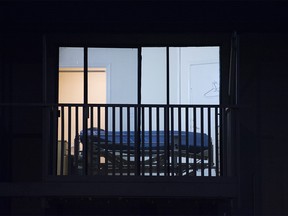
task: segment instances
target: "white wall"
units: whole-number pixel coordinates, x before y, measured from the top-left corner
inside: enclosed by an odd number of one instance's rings
[[[123,48],[88,48],[88,67],[102,67],[106,68],[107,74],[107,103],[133,104],[137,103],[137,49]]]
[[[141,76],[142,80],[141,87],[141,100],[142,104],[166,104],[166,52],[166,48],[160,47],[162,48],[142,48],[142,72]]]
[[[180,49],[180,59],[181,63],[180,78],[181,81],[180,86],[180,98],[182,104],[219,104],[219,89],[220,83],[219,60],[219,47],[184,47]],[[212,94],[211,90],[215,89],[213,83],[217,83],[218,89],[218,95],[216,91]],[[208,94],[209,90],[211,94]]]
[[[60,47],[59,50],[59,67],[61,68],[70,67],[79,68],[83,68],[84,64],[84,48],[66,47]]]
[[[181,66],[180,61],[181,57],[180,48],[176,47],[172,47],[170,48],[169,49],[169,70],[170,80],[169,84],[170,90],[169,89],[170,100],[170,104],[179,104],[181,103],[180,96],[180,87],[181,85],[180,80],[180,76]]]

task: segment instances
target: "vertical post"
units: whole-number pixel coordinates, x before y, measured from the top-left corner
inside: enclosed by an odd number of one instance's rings
[[[171,115],[170,120],[171,118],[170,138],[171,140],[170,139],[169,143],[171,142],[171,164],[172,162],[171,168],[172,176],[174,176],[175,170],[174,171],[175,165],[175,147],[178,143],[179,139],[179,127],[178,130],[178,136],[177,143],[175,143],[176,140],[175,139],[177,136],[177,132],[175,136],[174,131],[174,107],[171,107],[171,112],[170,110]]]
[[[193,166],[194,164],[193,175],[196,176],[197,174],[197,168],[198,170],[197,161],[197,144],[198,140],[196,139],[197,131],[197,123],[196,125],[197,119],[196,120],[197,116],[196,114],[197,110],[197,107],[194,106],[193,109],[193,141],[194,147],[193,145],[194,153],[194,157],[193,157],[194,159],[193,164],[194,162]]]
[[[230,112],[229,108],[227,111],[225,107],[221,107],[223,108],[220,108],[220,117],[221,115],[220,122],[220,126],[221,124],[220,131],[220,166],[221,176],[226,176],[227,174],[227,157],[224,156],[227,156],[227,135],[227,128],[228,130],[227,120],[228,112]],[[230,113],[229,114],[230,116]]]
[[[112,162],[112,175],[115,176],[116,162],[116,152],[115,152],[116,147],[115,140],[116,142],[115,135],[116,126],[115,119],[115,109],[116,109],[114,105],[112,108],[112,150],[113,148],[112,153],[113,153]]]
[[[219,140],[220,136],[219,131],[219,120],[218,122],[219,108],[217,107],[215,107],[215,138],[216,136],[215,143],[215,162],[216,172],[216,176],[219,176],[220,171],[219,168]]]
[[[91,117],[90,120],[90,136],[88,144],[87,148],[88,147],[89,147],[88,149],[89,161],[88,159],[89,171],[89,175],[93,175],[95,172],[96,167],[93,165],[95,164],[94,157],[95,152],[94,151],[94,139],[93,141],[94,133],[94,108],[92,105],[90,108]]]
[[[200,129],[201,131],[201,176],[204,176],[204,114],[203,107],[201,107],[200,110],[200,115],[201,127],[200,125],[201,129]]]
[[[182,148],[181,150],[182,146],[182,130],[181,126],[182,122],[181,120],[182,118],[181,111],[182,113],[181,107],[178,107],[178,137],[179,135],[178,140],[178,150],[179,158],[178,156],[179,160],[179,166],[178,164],[179,168],[178,171],[180,176],[182,176]],[[174,147],[173,151],[175,149]]]
[[[169,125],[169,113],[170,95],[170,88],[169,90],[170,84],[170,73],[169,56],[170,56],[169,52],[169,48],[167,45],[166,50],[166,104],[167,104],[166,108],[164,112],[165,112],[165,135],[166,139],[163,140],[165,140],[166,148],[167,156],[166,160],[167,166],[167,171],[168,177],[170,174],[170,144]],[[172,150],[173,152],[173,147]]]
[[[160,132],[159,134],[160,128],[160,120],[159,107],[157,107],[156,110],[156,122],[157,138],[157,176],[161,175],[160,174],[161,161],[160,158]]]
[[[165,105],[167,106],[164,106],[164,137],[165,157],[165,165],[166,171],[165,175],[168,176],[170,176],[170,145],[169,128],[169,105]]]
[[[68,171],[67,175],[71,175],[72,169],[72,165],[71,161],[72,163],[71,156],[71,141],[72,143],[71,134],[71,106],[69,106],[68,109]]]
[[[140,126],[141,120],[140,109],[140,105],[138,105],[134,107],[135,118],[134,121],[134,128],[135,132],[134,134],[135,138],[134,145],[135,163],[135,174],[136,176],[140,176]]]
[[[153,149],[152,144],[152,107],[149,107],[149,166],[150,176],[152,176],[153,169],[152,164],[152,147]]]
[[[131,151],[130,144],[131,146],[130,139],[130,108],[131,107],[127,106],[127,175],[130,176],[130,151]]]
[[[120,154],[119,169],[120,175],[123,175],[123,169],[122,169],[124,165],[123,162],[123,108],[121,105],[119,108],[120,121],[119,122],[120,126],[119,124],[120,134]]]
[[[138,47],[138,80],[137,84],[138,88],[137,94],[138,92],[137,101],[137,107],[135,107],[135,140],[134,147],[136,154],[135,153],[136,169],[136,175],[140,175],[140,149],[141,137],[140,139],[141,127],[141,91],[142,85],[141,87],[142,79],[142,48],[140,47]]]
[[[140,143],[142,144],[141,157],[142,157],[141,161],[142,167],[141,166],[142,170],[142,176],[146,175],[145,174],[146,165],[145,162],[145,108],[143,105],[142,110],[142,129],[141,134],[142,134]]]
[[[108,127],[109,129],[108,124],[108,120],[109,112],[108,114],[109,110],[107,104],[105,107],[105,174],[108,175],[108,167],[109,169],[108,165],[109,161],[108,150]]]
[[[78,123],[79,119],[79,108],[77,105],[75,108],[75,129],[76,133],[75,131],[76,136],[75,134],[74,145],[74,152],[75,168],[75,173],[78,174],[79,174],[79,169],[78,171],[79,167],[79,121]]]
[[[207,139],[208,145],[207,143],[208,151],[208,175],[211,176],[211,172],[212,160],[212,155],[211,150],[212,152],[211,135],[211,108],[209,107],[207,108],[208,116],[208,141]]]
[[[189,139],[189,107],[186,107],[185,110],[186,115],[185,116],[185,125],[186,129],[185,127],[186,133],[186,176],[188,176],[190,172],[189,169],[189,162],[190,158],[189,155],[190,151],[189,153],[190,148],[189,146],[192,141],[192,140]]]
[[[64,106],[61,106],[61,139],[60,143],[61,141],[60,159],[61,163],[60,161],[60,175],[64,175],[64,164],[65,148],[65,142],[64,138],[65,136],[64,132],[65,134],[64,121],[65,123],[64,118],[65,118],[64,115]],[[59,146],[59,143],[58,144]]]
[[[100,133],[101,127],[101,109],[105,109],[104,108],[98,105],[97,108],[97,137],[98,137],[97,142],[98,147],[96,148],[95,146],[96,152],[96,164],[97,174],[100,174],[101,170],[100,169],[101,163],[100,165],[101,161],[101,146],[100,148],[101,142],[101,131]]]

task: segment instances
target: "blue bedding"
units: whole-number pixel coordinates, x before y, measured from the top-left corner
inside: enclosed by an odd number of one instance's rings
[[[128,133],[127,131],[114,131],[116,132],[100,130],[99,132],[97,128],[89,129],[87,131],[87,135],[90,141],[94,142],[96,145],[98,142],[105,143],[120,144],[120,143],[124,146],[128,146],[132,149],[134,148],[136,139],[136,134],[133,130]],[[180,131],[182,132],[176,131],[172,131],[174,132],[169,131],[169,144],[173,143],[179,146],[183,149],[188,147],[189,149],[198,148],[202,148],[207,149],[210,140],[207,134],[203,133],[203,134],[199,133]],[[140,146],[146,148],[146,149],[150,148],[155,149],[159,147],[160,149],[165,147],[165,131],[140,131]],[[83,129],[80,133],[80,139],[83,143]],[[186,145],[187,139],[188,135],[188,145]],[[100,131],[100,137],[97,136]],[[144,142],[142,141],[144,136]],[[180,141],[180,136],[181,138],[181,144]]]

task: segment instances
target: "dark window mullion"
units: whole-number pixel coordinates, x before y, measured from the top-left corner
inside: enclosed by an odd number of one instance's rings
[[[139,47],[138,50],[138,72],[137,70],[138,75],[137,90],[137,103],[139,106],[142,102],[141,101],[141,97],[142,79],[141,81],[142,77],[142,47]]]
[[[166,102],[168,106],[170,103],[170,88],[169,90],[170,86],[170,69],[169,54],[170,56],[169,51],[169,47],[166,47]]]
[[[170,141],[173,137],[170,139],[169,126],[169,106],[170,102],[169,85],[170,70],[169,63],[169,48],[167,45],[166,50],[166,103],[167,107],[165,116],[166,120],[163,122],[166,122],[165,126],[166,146],[167,144],[166,150],[167,148],[167,156],[166,160],[167,164],[167,174],[169,177],[170,173],[170,148],[173,152],[174,151],[173,146],[171,149],[170,142]]]
[[[88,103],[88,48],[86,47],[84,47],[84,68],[83,68],[84,73],[83,77],[84,75],[84,105],[87,105]]]
[[[88,105],[87,107],[88,101],[88,48],[86,47],[84,47],[84,66],[83,70],[84,72],[83,76],[84,80],[84,95],[83,118],[83,133],[84,137],[83,148],[83,154],[84,164],[83,162],[84,174],[87,175],[88,173],[88,150],[88,135],[87,131],[88,123],[87,125],[88,115]]]
[[[142,80],[142,47],[138,47],[138,66],[137,71],[138,75],[137,84],[137,109],[136,106],[134,111],[135,113],[135,129],[134,127],[135,133],[135,141],[134,145],[135,151],[136,172],[136,176],[139,176],[140,174],[140,144],[141,124],[141,92],[142,84],[141,86]]]

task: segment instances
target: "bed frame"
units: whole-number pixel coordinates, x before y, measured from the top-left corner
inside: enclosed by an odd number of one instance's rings
[[[206,133],[197,133],[185,131],[137,131],[106,131],[96,128],[91,128],[86,131],[81,131],[79,137],[79,141],[83,146],[84,151],[79,151],[78,159],[75,162],[75,166],[80,174],[87,170],[89,175],[129,175],[158,176],[173,176],[196,175],[196,171],[213,167],[213,148],[211,140]]]

